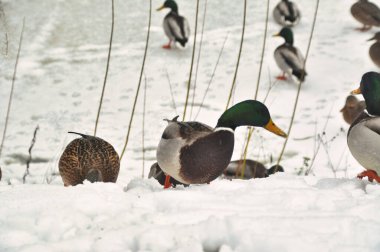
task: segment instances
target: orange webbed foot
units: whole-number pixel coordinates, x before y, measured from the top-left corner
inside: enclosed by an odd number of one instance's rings
[[[362,172],[357,175],[357,178],[362,179],[365,177],[368,177],[368,179],[370,182],[374,182],[372,181],[374,180],[379,183],[380,183],[380,178],[376,172],[372,170],[367,170]]]
[[[166,175],[165,180],[164,189],[167,189],[171,187],[172,185],[170,181],[170,176],[168,175]]]

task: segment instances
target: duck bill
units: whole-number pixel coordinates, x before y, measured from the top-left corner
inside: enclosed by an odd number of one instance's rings
[[[274,124],[272,120],[270,118],[270,120],[264,127],[264,128],[273,133],[279,136],[286,138],[287,136],[287,134]]]
[[[361,91],[360,86],[359,88],[352,91],[351,90],[351,94],[355,95],[356,94],[361,94]]]
[[[272,37],[277,37],[281,35],[278,33],[274,34],[273,33]]]
[[[159,11],[165,8],[165,6],[163,4],[162,6],[156,9],[156,11]]]

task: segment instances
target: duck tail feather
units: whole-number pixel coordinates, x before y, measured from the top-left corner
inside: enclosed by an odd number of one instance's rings
[[[69,131],[68,133],[72,134],[76,134],[84,138],[88,138],[90,136],[85,134],[75,132]]]
[[[102,180],[102,176],[100,171],[96,169],[91,169],[86,175],[86,180],[90,181],[92,183],[97,182],[101,182]]]
[[[271,175],[277,172],[284,172],[284,170],[282,166],[280,165],[275,165],[273,166],[269,169],[268,170],[267,174],[270,175]]]
[[[292,73],[295,76],[301,81],[304,81],[305,77],[307,74],[305,70],[299,69],[294,69]]]

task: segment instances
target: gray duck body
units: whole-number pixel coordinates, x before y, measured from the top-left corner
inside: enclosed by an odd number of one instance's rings
[[[351,152],[354,157],[365,169],[370,170],[375,170],[379,175],[380,171],[380,117],[374,116],[376,117],[371,116],[364,111],[352,124],[349,130],[347,140],[348,146]]]
[[[270,175],[276,172],[282,172],[284,171],[283,167],[279,165],[277,169],[276,170],[276,165],[271,167],[272,168],[268,169],[261,163],[257,161],[249,159],[246,159],[246,166],[243,179],[262,178],[268,177]],[[241,176],[241,172],[243,164],[243,160],[235,160],[230,162],[228,166],[223,173],[227,178],[240,178]]]
[[[299,49],[290,44],[286,43],[284,43],[275,49],[274,54],[274,56],[276,63],[281,70],[286,73],[290,76],[294,75],[295,76],[299,79],[304,78],[303,72],[304,72],[303,68],[304,64],[304,58]]]
[[[297,6],[294,2],[282,0],[276,6],[273,11],[273,16],[275,21],[279,24],[286,27],[293,27],[293,26],[298,24],[300,20],[301,16],[301,14]]]
[[[163,25],[164,31],[166,35],[171,41],[175,41],[180,43],[182,47],[184,47],[188,41],[190,34],[190,27],[188,22],[186,18],[180,15],[174,11],[170,11],[165,17],[163,23]]]
[[[73,185],[72,186],[82,183],[86,179],[92,182],[116,182],[120,167],[119,156],[112,146],[112,145],[100,138],[82,134],[78,134],[83,137],[75,139],[68,144],[60,158],[59,163],[59,171],[65,186]]]
[[[366,26],[369,26],[369,28],[372,26],[380,26],[380,9],[374,4],[373,3],[366,0],[359,0],[359,1],[352,5],[351,8],[351,13],[354,18],[361,23]]]
[[[179,122],[174,119],[168,122],[168,126],[165,129],[159,144],[157,151],[157,161],[162,170],[176,180],[184,184],[201,184],[210,182],[218,177],[228,165],[232,156],[234,144],[234,132],[230,129],[214,129],[204,124],[197,122]]]

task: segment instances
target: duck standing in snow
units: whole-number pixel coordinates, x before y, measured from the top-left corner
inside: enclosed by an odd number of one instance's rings
[[[166,176],[165,174],[159,166],[157,162],[156,162],[151,166],[150,171],[148,177],[149,178],[153,178],[157,180],[161,185],[164,185],[165,183]],[[183,185],[186,187],[188,187],[189,186],[178,181],[171,177],[169,183],[174,187],[176,187],[178,185]]]
[[[68,133],[78,134],[82,138],[78,138],[69,143],[60,158],[59,163],[59,171],[65,186],[73,185],[72,186],[82,183],[86,179],[92,182],[116,182],[120,167],[119,157],[112,145],[100,138],[96,137],[73,132]]]
[[[370,57],[375,64],[379,67],[380,67],[380,32],[378,32],[371,38],[367,40],[370,41],[375,40],[376,42],[370,46],[369,53]]]
[[[360,0],[351,6],[351,13],[354,18],[358,21],[363,24],[363,27],[358,30],[365,31],[366,31],[372,28],[372,26],[380,26],[380,10],[377,5],[367,0]]]
[[[350,126],[347,137],[347,141],[350,151],[354,157],[366,170],[358,175],[358,178],[368,177],[369,182],[375,180],[380,183],[380,177],[377,175],[380,174],[380,74],[375,72],[368,72],[363,75],[361,80],[360,87],[352,92],[354,94],[362,94],[364,97],[368,112],[364,111],[360,114]]]
[[[346,101],[344,107],[339,111],[342,112],[344,120],[350,125],[351,125],[356,118],[365,110],[366,106],[365,101],[359,101],[355,96],[351,95],[349,95],[348,97],[347,95]]]
[[[261,163],[257,161],[249,159],[246,159],[246,166],[243,179],[262,178],[264,178],[277,172],[284,172],[284,171],[283,167],[279,165],[275,165],[268,169]],[[230,162],[228,166],[224,171],[223,173],[225,177],[233,179],[236,178],[241,178],[241,174],[243,166],[243,160],[235,160]]]
[[[285,73],[292,77],[292,75],[296,76],[298,80],[303,81],[307,73],[303,68],[305,60],[301,53],[299,49],[293,46],[294,40],[293,33],[291,29],[287,27],[283,27],[278,34],[272,36],[279,36],[285,39],[285,43],[277,47],[274,52],[274,57],[276,62],[278,66],[284,73],[276,78],[282,80],[287,80]]]
[[[169,39],[169,43],[162,47],[166,49],[171,49],[171,44],[177,42],[184,48],[188,41],[190,33],[190,27],[188,22],[186,18],[178,14],[178,6],[174,0],[166,0],[162,6],[157,9],[157,12],[165,8],[171,8],[170,12],[165,16],[163,23],[164,32]]]
[[[287,0],[281,0],[276,6],[273,11],[273,16],[276,22],[281,25],[287,27],[291,27],[299,23],[301,16],[300,12],[297,6],[294,2]]]
[[[223,113],[219,119],[215,128],[206,125],[196,121],[182,122],[177,121],[178,116],[171,120],[167,120],[168,124],[163,133],[157,149],[157,160],[160,167],[166,174],[165,188],[170,187],[169,179],[171,177],[184,184],[199,184],[208,183],[222,174],[223,170],[227,168],[232,156],[234,145],[234,130],[240,126],[255,126],[262,127],[282,137],[288,136],[273,123],[268,110],[266,106],[260,102],[253,100],[247,100],[234,105]]]

